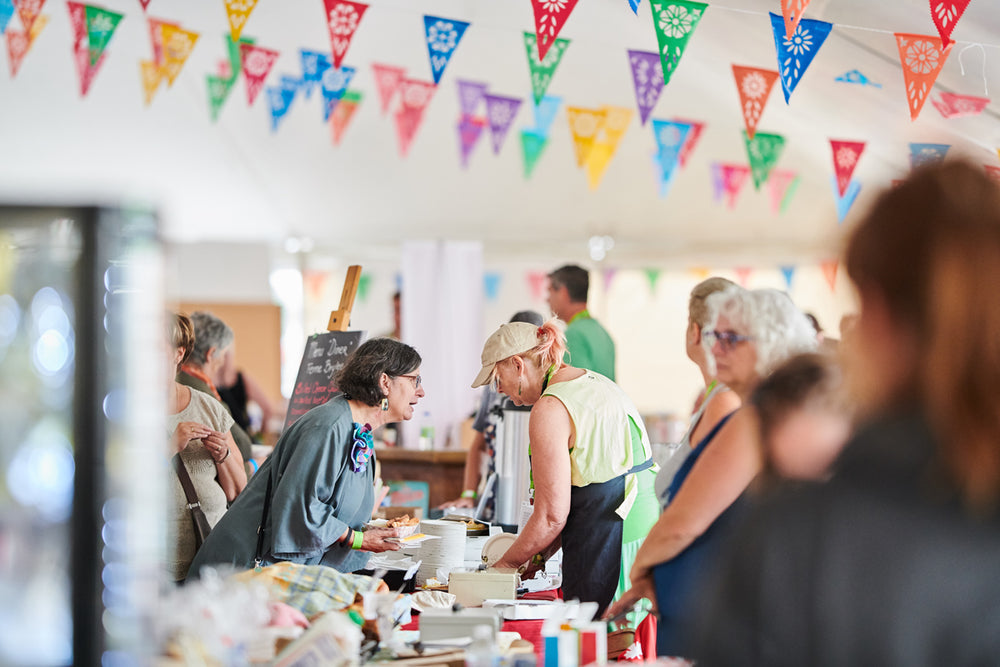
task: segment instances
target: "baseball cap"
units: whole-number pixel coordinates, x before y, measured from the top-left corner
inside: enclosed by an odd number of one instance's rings
[[[504,324],[488,338],[484,345],[481,357],[482,367],[472,384],[472,389],[485,385],[489,382],[497,363],[512,356],[529,351],[539,344],[538,334],[539,326],[523,322],[513,322]]]

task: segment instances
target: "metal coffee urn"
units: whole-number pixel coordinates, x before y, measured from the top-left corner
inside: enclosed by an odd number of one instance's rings
[[[522,505],[529,497],[530,474],[529,457],[529,428],[530,406],[515,406],[508,401],[504,405],[496,427],[496,470],[497,476],[495,512],[494,522],[508,529],[517,530]]]

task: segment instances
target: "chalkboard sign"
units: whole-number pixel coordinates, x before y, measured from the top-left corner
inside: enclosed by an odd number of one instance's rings
[[[309,410],[328,401],[338,390],[335,379],[336,375],[344,365],[348,357],[361,343],[365,337],[365,332],[357,331],[331,331],[311,336],[307,342],[296,380],[294,390],[289,402],[284,430]]]

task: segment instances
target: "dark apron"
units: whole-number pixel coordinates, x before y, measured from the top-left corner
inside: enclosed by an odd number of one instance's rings
[[[569,515],[561,534],[563,553],[563,599],[598,602],[599,607],[598,616],[602,615],[612,600],[617,589],[620,574],[623,530],[623,519],[615,512],[624,500],[626,476],[652,467],[653,459],[649,459],[619,476],[602,483],[593,483],[582,487],[572,486]]]

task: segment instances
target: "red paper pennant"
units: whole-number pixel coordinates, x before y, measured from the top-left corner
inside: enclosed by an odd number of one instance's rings
[[[526,276],[532,296],[535,301],[540,301],[544,299],[545,291],[548,286],[549,279],[547,273],[540,271],[531,271]]]
[[[87,34],[85,10],[85,6],[81,3],[69,1],[67,5],[70,17],[71,27],[73,34],[73,44],[74,50],[81,41],[87,40]]]
[[[392,100],[405,74],[405,68],[390,65],[372,64],[375,77],[376,85],[378,91],[383,114],[388,112]]]
[[[947,46],[952,43],[951,34],[959,20],[969,4],[970,0],[930,0],[930,7],[932,19],[940,35],[943,45]]]
[[[805,9],[809,4],[810,0],[781,0],[781,4],[786,30],[786,36],[790,41],[801,19]]]
[[[536,36],[540,62],[544,61],[546,53],[555,41],[569,16],[577,4],[577,0],[531,0],[534,12],[536,29]]]
[[[331,41],[333,60],[333,66],[338,69],[340,68],[353,36],[368,6],[369,5],[349,0],[324,0],[326,19]]]
[[[266,78],[279,55],[277,51],[241,42],[240,45],[241,66],[247,84],[248,104],[252,105],[264,83]]]
[[[144,12],[146,11],[151,0],[139,0]]]
[[[30,47],[30,40],[27,31],[21,31],[9,29],[6,32],[11,78],[15,77],[20,67],[22,62]]]
[[[865,146],[865,142],[857,142],[834,140],[830,140],[833,154],[833,159],[838,189],[841,197],[845,195],[855,168]]]
[[[46,0],[14,0],[14,4],[22,23],[25,33],[30,35],[31,29],[35,21],[41,13],[42,8]]]
[[[688,124],[691,127],[684,145],[679,152],[678,159],[679,163],[682,168],[686,165],[705,126],[705,123],[690,120],[675,118],[675,122]]]
[[[937,77],[944,65],[953,43],[945,47],[939,38],[915,34],[895,33],[903,71],[911,120],[915,120],[919,114]]]
[[[80,87],[81,97],[85,97],[87,94],[96,74],[105,61],[107,53],[103,51],[97,61],[91,64],[91,56],[89,48],[86,42],[81,42],[74,49],[74,56],[80,81]]]
[[[733,269],[740,286],[746,289],[748,287],[749,279],[752,273],[752,268],[746,267],[737,267]]]
[[[830,287],[832,293],[836,291],[836,281],[838,270],[838,260],[827,260],[820,263],[820,267],[829,287]]]
[[[722,183],[723,189],[727,197],[727,204],[729,208],[735,208],[737,198],[740,191],[751,173],[751,169],[747,166],[726,164],[721,166]]]
[[[153,48],[153,61],[156,65],[161,66],[165,65],[165,60],[163,50],[163,27],[168,25],[179,29],[179,24],[160,20],[159,19],[149,18],[150,35]]]
[[[776,80],[780,77],[777,71],[733,65],[733,71],[740,99],[741,107],[747,131],[748,137],[753,140],[759,119]]]
[[[401,156],[406,157],[412,141],[421,122],[423,113],[423,109],[407,107],[403,107],[396,112],[395,116]]]
[[[405,78],[400,79],[399,87],[401,98],[401,104],[404,109],[413,109],[421,111],[428,105],[437,87],[431,82]]]
[[[990,102],[990,98],[962,95],[958,95],[945,92],[941,92],[938,100],[932,100],[932,104],[941,114],[944,118],[955,118],[965,116],[976,115],[982,112]]]
[[[341,99],[334,109],[331,115],[332,141],[335,146],[339,146],[344,133],[354,114],[360,103],[352,100]]]

